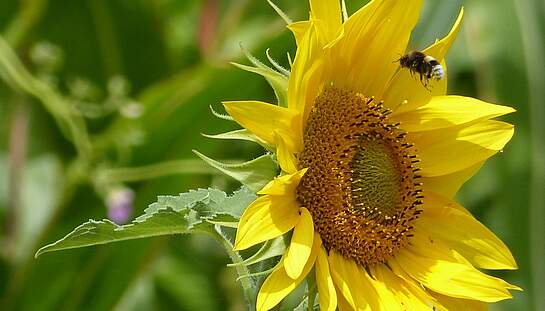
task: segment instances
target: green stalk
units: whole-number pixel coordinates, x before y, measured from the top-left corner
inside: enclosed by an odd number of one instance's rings
[[[308,311],[312,311],[314,310],[314,306],[317,293],[317,286],[315,276],[315,270],[313,269],[307,276],[306,280],[307,284],[308,305],[307,309]]]
[[[70,104],[59,94],[48,85],[32,76],[30,72],[26,69],[12,49],[2,36],[0,36],[0,77],[9,85],[23,93],[30,95],[41,101],[46,109],[55,119],[61,130],[68,140],[74,144],[80,158],[87,160],[91,159],[91,146],[83,118],[74,113]]]
[[[87,3],[93,18],[94,24],[97,34],[97,38],[100,48],[101,58],[104,64],[104,73],[107,78],[123,73],[121,52],[117,43],[118,41],[111,12],[107,3],[103,0],[88,0]]]
[[[21,7],[16,17],[13,19],[4,32],[5,37],[11,46],[18,47],[23,41],[27,34],[40,19],[48,2],[47,0],[26,0],[21,2]]]
[[[141,181],[159,177],[180,174],[208,174],[213,175],[218,174],[218,171],[211,167],[201,160],[173,160],[150,165],[137,167],[98,169],[94,177],[95,181],[99,184],[106,184]]]
[[[215,234],[211,232],[205,231],[212,235],[217,241],[221,243],[235,267],[237,273],[242,286],[243,292],[248,309],[249,310],[255,310],[256,284],[253,283],[251,276],[249,278],[250,272],[247,267],[243,263],[242,265],[243,259],[237,252],[233,250],[234,246],[230,241],[219,232],[218,226],[216,226]]]
[[[544,104],[545,96],[545,76],[543,70],[545,63],[543,58],[545,43],[543,39],[544,34],[540,31],[538,15],[536,15],[539,10],[537,1],[513,1],[517,12],[524,49],[526,67],[529,86],[530,125],[531,133],[531,161],[532,165],[530,187],[529,233],[530,237],[530,260],[532,276],[532,283],[534,310],[545,310],[545,265],[545,155],[545,108]]]

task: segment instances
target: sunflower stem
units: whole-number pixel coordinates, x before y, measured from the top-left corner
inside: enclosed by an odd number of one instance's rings
[[[167,161],[138,167],[129,167],[107,168],[97,170],[94,175],[95,180],[102,184],[107,184],[125,182],[132,182],[146,180],[154,178],[179,174],[206,174],[213,175],[217,174],[217,171],[204,163],[201,160],[186,159],[182,160]]]
[[[214,237],[214,238],[220,242],[226,251],[229,257],[233,263],[239,278],[243,291],[244,297],[249,311],[250,310],[254,310],[255,306],[256,289],[256,285],[249,276],[250,272],[246,266],[242,264],[243,260],[239,253],[233,250],[233,245],[225,235],[221,232],[221,228],[217,225],[215,227],[214,233],[210,232]]]
[[[545,110],[543,103],[545,92],[542,86],[545,82],[545,76],[542,69],[545,64],[543,60],[543,35],[540,31],[540,21],[537,12],[537,3],[533,1],[514,1],[516,11],[521,30],[521,35],[524,47],[525,61],[529,86],[530,127],[532,151],[531,155],[532,169],[530,184],[529,230],[530,244],[530,259],[532,275],[532,285],[534,293],[533,310],[545,310],[545,303],[543,299],[545,284],[545,265],[543,259],[545,255],[545,236],[545,196],[543,190],[545,186],[545,160],[543,156],[545,149],[543,142],[545,138],[545,126],[544,120]]]
[[[307,287],[308,303],[307,310],[309,311],[313,311],[314,309],[314,302],[316,297],[317,291],[314,269],[308,274],[307,279]]]
[[[8,25],[4,32],[5,38],[10,45],[17,49],[18,49],[25,39],[27,35],[32,29],[41,19],[49,1],[47,0],[32,0],[28,1],[20,1],[21,5],[17,15]]]

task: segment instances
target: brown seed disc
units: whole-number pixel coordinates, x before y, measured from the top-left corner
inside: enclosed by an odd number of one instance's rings
[[[389,124],[387,116],[389,112],[371,99],[359,94],[330,87],[324,90],[317,99],[306,123],[304,137],[304,150],[299,156],[299,168],[308,168],[297,189],[297,200],[311,212],[316,229],[319,233],[327,249],[334,249],[348,259],[352,259],[366,267],[376,263],[385,261],[406,245],[411,234],[413,222],[421,212],[417,207],[421,204],[422,194],[421,185],[418,181],[416,152],[413,146],[405,141],[405,133],[398,128],[396,124]]]

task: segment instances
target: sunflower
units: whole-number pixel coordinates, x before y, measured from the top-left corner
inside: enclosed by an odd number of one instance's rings
[[[299,285],[310,273],[314,273],[321,310],[484,310],[487,304],[512,297],[509,291],[518,287],[484,273],[480,269],[517,269],[516,263],[508,248],[491,232],[452,198],[461,185],[475,173],[487,159],[503,148],[513,135],[513,125],[491,119],[513,112],[512,108],[486,103],[473,98],[446,95],[446,78],[431,84],[429,90],[396,62],[406,51],[411,32],[418,20],[423,0],[373,0],[349,17],[339,0],[310,0],[310,20],[288,24],[296,39],[297,49],[287,84],[287,106],[275,105],[257,101],[224,102],[225,110],[242,126],[275,150],[282,173],[258,192],[259,196],[245,211],[238,224],[235,249],[242,250],[287,233],[291,234],[291,242],[277,265],[261,286],[257,299],[257,310],[270,310]],[[422,51],[441,63],[446,72],[445,56],[459,31],[463,13],[463,8],[450,33]]]

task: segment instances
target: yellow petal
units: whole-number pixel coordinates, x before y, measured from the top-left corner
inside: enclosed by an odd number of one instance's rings
[[[329,265],[328,260],[327,253],[325,249],[321,248],[317,255],[316,264],[316,281],[319,294],[319,300],[320,310],[325,311],[335,311],[337,307],[337,295],[329,269]]]
[[[389,291],[397,302],[396,307],[385,308],[385,310],[393,310],[397,309],[406,310],[426,310],[430,308],[430,304],[435,300],[427,294],[415,281],[413,284],[395,275],[386,265],[380,264],[371,267],[371,273],[375,278],[377,283],[376,287],[380,288],[379,292]]]
[[[311,22],[306,32],[299,42],[295,58],[288,83],[288,107],[294,111],[299,112],[303,117],[303,123],[307,118],[315,98],[317,97],[323,87],[322,76],[324,72],[323,49],[319,44],[316,31],[313,23]]]
[[[473,98],[460,96],[435,96],[426,104],[414,110],[398,114],[394,113],[391,117],[393,123],[400,122],[403,130],[409,132],[414,132],[441,129],[486,119],[489,119],[514,112],[513,108],[505,106],[490,104]]]
[[[366,271],[363,269],[352,260],[347,260],[335,251],[330,249],[329,259],[331,272],[335,285],[354,310],[380,310],[380,303],[378,299],[376,290],[371,283],[370,278]]]
[[[292,152],[288,148],[285,139],[275,130],[275,144],[277,148],[276,156],[279,164],[282,170],[283,171],[293,175],[297,170],[297,160]]]
[[[451,297],[432,292],[431,295],[443,306],[438,308],[441,311],[445,310],[446,311],[484,311],[488,310],[488,304],[484,302],[479,301],[456,298]]]
[[[448,70],[445,59],[441,62],[444,72],[444,77],[439,81],[431,80],[427,87],[423,85],[419,78],[418,74],[411,74],[410,71],[404,68],[398,68],[397,72],[392,79],[389,84],[383,98],[384,106],[385,107],[393,111],[394,114],[400,114],[405,112],[412,111],[427,103],[435,96],[444,96],[447,92]]]
[[[423,177],[422,182],[424,186],[424,190],[437,193],[445,197],[452,198],[458,191],[464,183],[468,180],[476,173],[477,173],[484,163],[484,160],[466,169],[460,171],[445,175],[432,177]]]
[[[300,46],[303,41],[303,39],[308,30],[311,25],[311,21],[298,21],[300,22],[295,22],[290,24],[287,26],[293,34],[296,41],[297,46]]]
[[[411,76],[408,70],[404,69],[399,70],[390,82],[389,86],[383,98],[385,107],[389,108],[397,112],[414,110],[417,107],[425,104],[434,96],[446,95],[448,77],[447,76],[447,67],[444,59],[446,54],[454,41],[460,29],[461,23],[463,16],[463,8],[449,33],[443,38],[424,50],[423,52],[434,57],[440,62],[443,67],[445,74],[444,78],[438,82],[432,82],[429,86],[431,92],[421,85],[419,80]],[[399,105],[405,100],[409,100],[406,105]]]
[[[271,181],[262,189],[257,194],[266,194],[276,196],[288,196],[295,197],[295,191],[302,177],[306,173],[307,169],[303,169],[291,174],[284,175],[277,177]]]
[[[391,261],[397,263],[406,273],[426,287],[436,292],[453,297],[476,300],[487,302],[495,302],[513,297],[507,289],[514,287],[503,280],[485,274],[476,269],[453,250],[449,249],[438,240],[415,228],[414,235],[410,243],[406,248],[401,250]],[[395,272],[395,264],[390,263],[392,267]]]
[[[338,311],[352,311],[354,310],[351,305],[345,298],[341,292],[336,288],[337,300]]]
[[[298,223],[295,227],[289,247],[286,251],[284,259],[284,265],[286,273],[290,278],[295,279],[301,275],[310,255],[313,243],[314,229],[312,217],[307,209],[303,207],[299,210],[301,214]]]
[[[302,121],[300,116],[296,111],[274,105],[257,101],[234,101],[223,103],[226,110],[239,124],[247,129],[266,142],[271,145],[275,145],[275,131],[284,139],[287,147],[291,152],[296,153],[302,149]]]
[[[513,125],[498,121],[492,120],[485,120],[469,126],[462,126],[454,128],[414,133],[409,133],[408,139],[415,143],[421,163],[422,175],[426,177],[445,175],[460,171],[473,166],[485,160],[493,155],[503,148],[506,143],[510,140],[514,132]]]
[[[476,266],[485,269],[516,269],[517,265],[511,253],[505,244],[488,229],[468,213],[461,211],[456,202],[432,193],[426,193],[425,198],[424,212],[415,225],[425,231],[436,239],[440,239],[446,244],[454,249]]]
[[[265,195],[255,200],[244,212],[238,224],[234,250],[241,250],[282,235],[295,227],[299,220],[299,208],[294,197],[286,196],[275,196]]]
[[[401,297],[396,295],[396,293],[393,288],[387,286],[384,280],[375,277],[376,279],[369,278],[371,283],[376,291],[378,298],[380,302],[380,306],[381,310],[390,311],[402,311],[407,310],[403,308]]]
[[[404,53],[412,31],[418,20],[422,4],[422,0],[402,1],[373,0],[354,14],[344,23],[344,36],[331,48],[332,58],[336,60],[332,70],[333,82],[336,86],[353,90],[366,95],[381,98],[385,87],[399,66],[395,61],[400,55]]]
[[[315,20],[319,39],[323,47],[331,41],[335,40],[342,26],[342,16],[340,2],[337,0],[310,0],[311,14],[312,19]]]
[[[299,285],[313,267],[318,253],[321,248],[321,241],[318,235],[316,235],[313,244],[311,254],[300,276],[296,279],[290,278],[286,273],[283,260],[276,266],[274,270],[267,278],[261,287],[257,297],[256,308],[259,311],[269,310],[275,306]]]
[[[343,21],[344,21],[348,20],[349,16],[346,5],[345,0],[341,0],[341,8],[343,17]]]

